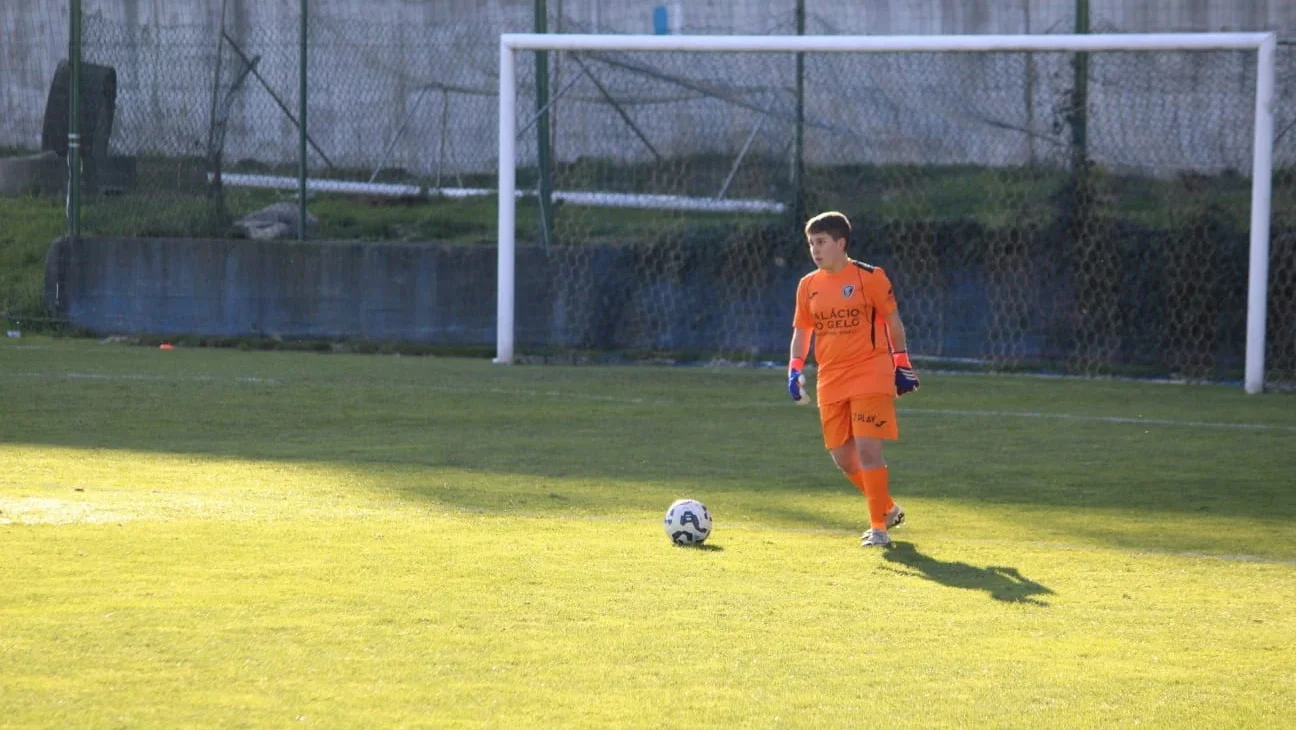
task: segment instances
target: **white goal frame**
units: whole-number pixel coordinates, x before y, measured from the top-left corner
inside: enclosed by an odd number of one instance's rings
[[[762,36],[539,34],[501,34],[500,41],[498,172],[497,364],[514,362],[516,175],[516,54],[521,51],[771,52],[780,53],[1008,52],[1191,51],[1236,50],[1257,52],[1247,309],[1247,327],[1244,388],[1248,394],[1263,391],[1272,181],[1276,34],[1272,32],[1241,33],[1171,33],[1137,34],[864,36]]]

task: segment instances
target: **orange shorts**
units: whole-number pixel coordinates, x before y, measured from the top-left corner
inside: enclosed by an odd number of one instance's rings
[[[847,442],[851,437],[896,440],[899,434],[896,418],[895,397],[890,395],[864,395],[832,403],[820,405],[819,410],[825,445],[830,450]]]

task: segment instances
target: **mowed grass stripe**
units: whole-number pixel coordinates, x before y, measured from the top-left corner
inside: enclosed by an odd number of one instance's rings
[[[1053,419],[1067,421],[1136,425],[1172,426],[1190,428],[1255,430],[1296,433],[1296,426],[1259,423],[1235,423],[1155,418],[1085,415],[1036,411],[971,410],[903,407],[897,409],[898,413],[909,415],[1004,418]],[[396,386],[429,392],[479,396],[487,395],[544,398],[636,405],[681,406],[689,402],[664,398],[633,398],[566,391],[487,387],[483,388],[404,384]],[[229,379],[237,383],[277,385],[284,383],[282,379],[251,376],[237,376],[230,378],[213,375],[195,375],[172,378],[156,375],[141,374],[68,372],[64,373],[17,372],[13,373],[0,373],[0,377],[25,378],[63,378],[71,380],[218,382]],[[736,409],[787,408],[791,403],[766,401],[734,402],[707,406],[717,408]]]

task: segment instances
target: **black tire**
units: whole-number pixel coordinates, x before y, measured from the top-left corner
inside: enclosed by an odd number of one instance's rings
[[[82,63],[80,122],[83,154],[90,159],[105,159],[114,121],[117,92],[117,77],[115,68]],[[67,61],[61,61],[57,67],[48,95],[42,131],[42,151],[55,151],[61,158],[68,155],[68,120],[70,100],[70,67]]]

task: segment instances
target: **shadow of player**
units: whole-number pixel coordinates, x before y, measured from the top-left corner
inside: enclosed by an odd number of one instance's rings
[[[900,574],[921,577],[949,587],[985,591],[994,599],[999,601],[1048,606],[1047,602],[1032,597],[1038,595],[1054,595],[1053,591],[1045,586],[1022,575],[1016,568],[999,566],[978,567],[962,562],[945,562],[919,552],[912,543],[894,542],[889,549],[883,550],[883,557],[886,561],[904,566],[909,570],[887,567],[883,568]]]

